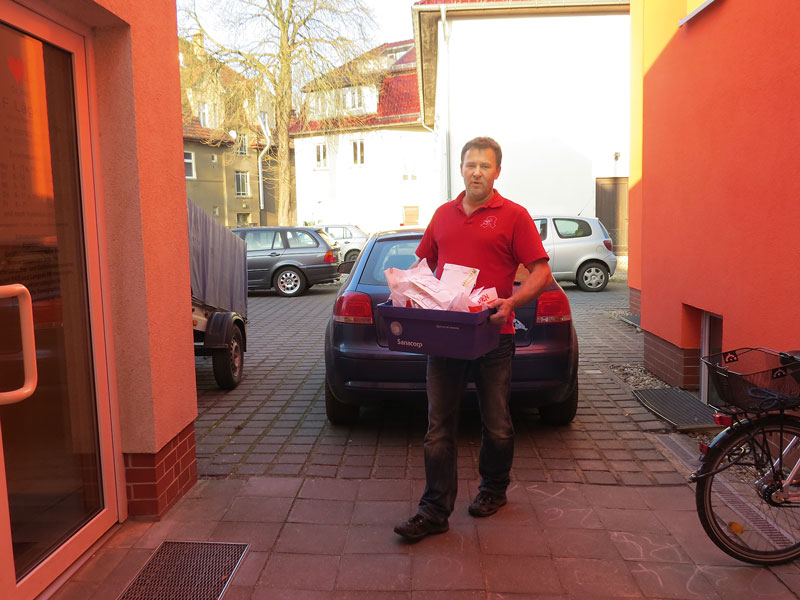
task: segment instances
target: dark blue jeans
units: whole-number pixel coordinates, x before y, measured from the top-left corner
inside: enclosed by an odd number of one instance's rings
[[[475,360],[466,360],[429,356],[427,364],[428,428],[424,441],[424,457],[426,476],[426,487],[419,503],[419,512],[430,519],[439,522],[446,520],[453,511],[458,487],[457,462],[457,434],[460,408],[470,373],[474,379],[478,394],[482,426],[482,440],[479,458],[479,472],[482,479],[478,489],[495,494],[503,494],[508,486],[514,448],[514,431],[508,405],[514,344],[513,335],[502,334],[498,348]]]

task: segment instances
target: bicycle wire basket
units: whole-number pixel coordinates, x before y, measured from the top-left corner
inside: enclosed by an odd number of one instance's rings
[[[794,355],[765,348],[741,348],[700,358],[708,367],[710,378],[721,400],[728,406],[716,407],[726,412],[733,412],[730,407],[747,412],[764,412],[786,410],[800,406],[800,357]]]

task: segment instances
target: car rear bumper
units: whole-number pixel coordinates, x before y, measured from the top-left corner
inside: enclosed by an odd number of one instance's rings
[[[343,403],[354,404],[381,403],[389,395],[425,395],[427,355],[398,352],[375,346],[360,348],[326,345],[326,377],[328,385],[336,398]],[[565,342],[557,345],[552,343],[517,347],[513,363],[511,389],[512,399],[530,406],[539,406],[561,401],[571,392],[577,379],[577,343]],[[468,393],[474,392],[474,385],[471,381],[468,386]]]
[[[609,276],[613,276],[617,268],[618,260],[615,254],[609,253],[610,254],[607,258],[606,261],[609,267]]]
[[[337,281],[339,277],[338,269],[339,263],[327,263],[323,265],[314,265],[304,267],[304,272],[309,284],[313,285]]]

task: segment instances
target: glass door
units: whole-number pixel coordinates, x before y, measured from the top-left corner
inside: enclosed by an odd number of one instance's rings
[[[116,491],[113,473],[107,380],[99,283],[96,277],[97,242],[88,234],[95,230],[92,187],[87,185],[87,156],[91,154],[80,129],[88,125],[82,38],[54,29],[52,23],[15,8],[8,22],[0,21],[0,176],[0,418],[0,493],[0,562],[0,598],[32,597],[40,592],[116,521]],[[39,37],[30,31],[39,28],[47,35]]]

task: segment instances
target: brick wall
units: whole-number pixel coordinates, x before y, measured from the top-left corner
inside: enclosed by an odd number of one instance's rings
[[[126,486],[129,515],[134,516],[160,518],[192,487],[197,480],[194,427],[193,422],[155,454],[124,454],[126,477]]]
[[[699,388],[700,366],[700,352],[698,348],[682,349],[650,333],[644,331],[644,367],[669,384],[683,389],[692,390]]]
[[[631,314],[637,315],[641,315],[641,291],[634,288],[629,287],[629,310]]]

